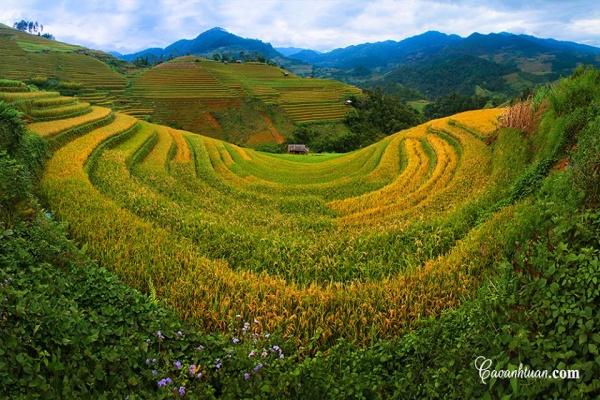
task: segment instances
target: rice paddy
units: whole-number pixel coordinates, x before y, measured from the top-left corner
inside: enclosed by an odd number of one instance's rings
[[[341,337],[364,343],[377,338],[392,337],[424,316],[439,314],[476,289],[486,274],[485,267],[495,258],[507,239],[506,226],[516,211],[513,205],[490,213],[482,222],[481,210],[490,209],[509,188],[518,172],[509,169],[505,163],[526,162],[485,142],[486,137],[497,131],[495,123],[501,109],[472,111],[433,121],[395,134],[368,147],[347,154],[296,156],[265,154],[208,137],[147,122],[97,106],[82,116],[29,124],[31,129],[49,140],[55,150],[42,181],[43,193],[60,220],[68,222],[72,236],[86,245],[89,254],[142,292],[154,288],[158,297],[185,318],[207,330],[224,330],[236,315],[259,320],[269,331],[278,331],[301,344],[316,337],[322,345]],[[59,110],[70,102],[54,94],[40,99]]]
[[[222,63],[192,56],[182,57],[148,68],[123,67],[115,68],[106,62],[108,55],[81,47],[46,39],[19,31],[0,24],[0,78],[25,82],[47,88],[49,84],[60,95],[77,96],[79,104],[64,103],[64,116],[76,117],[91,111],[85,104],[107,108],[142,119],[150,119],[155,122],[238,143],[255,146],[265,143],[282,143],[298,123],[341,123],[349,109],[345,102],[349,96],[361,94],[358,88],[333,80],[302,78],[276,67],[260,63]],[[25,85],[10,86],[0,83],[3,99],[11,99],[14,93],[31,92],[23,97],[48,96],[31,90]],[[54,120],[55,114],[48,115],[44,108],[36,112],[26,112],[37,121]]]

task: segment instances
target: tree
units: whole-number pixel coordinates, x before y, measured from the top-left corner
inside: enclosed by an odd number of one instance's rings
[[[145,57],[139,56],[133,62],[134,65],[140,67],[145,67],[150,65],[151,64],[149,61],[148,57],[146,55]]]
[[[490,99],[485,97],[475,96],[467,96],[454,92],[438,98],[432,103],[426,105],[423,111],[424,116],[427,120],[437,118],[439,118],[465,111],[483,108]]]
[[[349,113],[346,119],[346,124],[349,126],[350,130],[363,138],[363,144],[370,144],[379,138],[416,125],[422,121],[417,111],[395,97],[384,93],[381,89],[377,88],[372,91],[367,91],[366,96],[352,98],[352,104],[356,111],[355,113]]]
[[[15,22],[13,25],[14,28],[20,31],[25,32],[32,34],[36,33],[38,35],[52,40],[55,38],[49,34],[41,34],[44,30],[44,26],[37,21],[20,20],[22,21]]]

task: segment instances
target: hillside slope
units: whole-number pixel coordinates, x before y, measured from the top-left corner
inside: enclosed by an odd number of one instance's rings
[[[579,69],[575,75],[516,108],[470,111],[402,131],[371,146],[351,153],[325,156],[271,155],[119,114],[93,124],[86,118],[64,118],[58,94],[10,90],[24,85],[3,80],[0,93],[18,106],[19,98],[38,98],[36,106],[55,118],[29,125],[55,149],[45,166],[43,139],[23,133],[19,116],[0,103],[0,238],[0,293],[5,300],[0,311],[4,334],[0,336],[0,393],[7,398],[43,397],[244,398],[345,399],[357,395],[376,398],[594,397],[598,389],[598,314],[600,263],[600,194],[598,190],[600,71]],[[476,356],[491,358],[500,369],[523,364],[531,370],[567,369],[580,371],[578,379],[490,380],[483,383],[472,366]],[[71,236],[84,245],[86,254],[133,287],[149,294],[146,298],[120,284],[74,248],[49,218],[67,222]],[[151,303],[159,301],[195,327],[183,326]],[[41,211],[32,194],[40,193],[51,213]],[[512,118],[526,107],[535,119]],[[227,339],[197,332],[227,332]]]
[[[465,38],[436,32],[426,33],[402,40],[363,44],[335,50],[324,54],[297,53],[294,57],[317,66],[316,76],[332,77],[364,86],[378,85],[388,87],[398,84],[420,91],[424,96],[431,99],[446,95],[454,91],[466,95],[474,95],[479,89],[509,98],[541,83],[548,83],[570,74],[579,64],[600,65],[600,48],[581,44],[507,33],[491,33],[486,35],[474,33]]]
[[[336,81],[328,80],[300,78],[279,68],[259,63],[223,63],[196,57],[181,57],[174,60],[161,64],[138,75],[132,82],[128,95],[140,101],[142,107],[152,110],[152,120],[237,143],[249,143],[282,142],[284,135],[290,132],[294,124],[313,122],[340,122],[349,108],[343,104],[349,96],[361,93],[357,88]]]
[[[267,143],[282,143],[298,123],[340,123],[348,109],[343,103],[348,96],[361,93],[357,88],[336,81],[300,78],[279,68],[257,63],[231,64],[219,63],[196,57],[182,57],[149,69],[137,68],[105,53],[42,38],[0,25],[0,79],[16,79],[67,95],[75,95],[83,102],[142,118],[151,118],[155,121],[237,143],[256,145]],[[239,38],[241,42],[219,28],[205,33],[192,43],[181,42],[172,48],[187,48],[182,54],[218,46],[248,45],[265,46],[262,42]]]

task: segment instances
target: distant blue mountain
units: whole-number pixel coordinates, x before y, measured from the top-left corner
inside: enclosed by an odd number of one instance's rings
[[[228,32],[222,28],[217,27],[204,32],[195,38],[190,40],[186,39],[179,40],[163,49],[159,48],[150,48],[136,53],[125,55],[120,58],[130,62],[138,58],[163,59],[188,55],[209,55],[216,52],[229,53],[237,53],[242,52],[260,55],[268,59],[282,56],[269,43],[265,43],[259,40],[243,38]]]
[[[425,33],[399,41],[390,40],[381,42],[360,44],[333,50],[319,55],[312,52],[303,52],[295,54],[292,58],[322,67],[353,68],[358,66],[370,68],[382,68],[402,63],[421,56],[433,54],[454,43],[458,43],[462,39],[457,35],[449,35],[434,31],[430,31]]]
[[[518,57],[537,57],[541,55],[568,57],[577,59],[583,62],[590,61],[600,54],[599,48],[571,42],[559,41],[552,39],[543,39],[526,35],[517,35],[509,33],[492,33],[487,35],[475,33],[465,38],[455,35],[449,35],[434,31],[430,31],[423,34],[415,36],[399,41],[388,41],[355,45],[320,54],[305,52],[294,54],[292,58],[321,67],[331,67],[345,69],[360,67],[387,69],[396,65],[405,64],[434,57],[457,55],[470,55],[491,59],[495,56],[512,62]]]
[[[274,49],[278,51],[278,52],[284,56],[288,57],[293,56],[298,53],[307,51],[309,52],[313,52],[317,54],[321,54],[320,52],[313,50],[294,47],[277,47]]]
[[[130,62],[140,57],[153,61],[186,55],[200,55],[209,56],[215,53],[228,53],[237,57],[238,53],[261,55],[267,59],[276,61],[296,73],[333,78],[364,86],[403,87],[419,91],[424,97],[435,98],[453,91],[465,94],[482,93],[496,93],[511,96],[525,89],[569,75],[578,64],[592,64],[600,66],[600,48],[576,43],[503,32],[486,34],[474,33],[466,37],[434,31],[430,31],[398,41],[391,40],[354,45],[322,53],[313,50],[287,47],[277,50],[269,44],[259,40],[239,37],[221,28],[213,28],[190,40],[180,40],[163,49],[153,48],[119,57]]]

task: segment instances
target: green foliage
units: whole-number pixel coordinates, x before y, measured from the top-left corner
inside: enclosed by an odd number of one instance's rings
[[[386,95],[380,88],[373,91],[367,91],[366,96],[356,97],[352,97],[352,105],[357,113],[349,113],[346,122],[352,132],[358,135],[359,134],[367,136],[361,140],[365,144],[369,144],[373,138],[379,135],[386,136],[399,131],[419,124],[421,121],[419,114],[405,103],[390,95]],[[374,137],[367,137],[370,135]]]
[[[390,82],[390,83],[380,87],[385,93],[390,95],[402,101],[418,100],[423,98],[422,94],[416,90],[403,85],[402,84]]]
[[[598,88],[600,84],[600,71],[591,67],[580,66],[571,77],[562,80],[560,86],[556,90],[552,90],[549,99],[551,106],[559,116],[565,114],[574,112],[579,108],[584,108],[593,103],[597,105],[600,100],[600,92]]]
[[[454,55],[444,57],[442,56],[418,63],[402,65],[388,73],[384,79],[385,83],[398,83],[418,91],[429,98],[435,98],[455,92],[468,96],[474,95],[475,87],[479,86],[493,92],[510,93],[511,91],[503,76],[515,71],[514,67],[499,64],[471,55]]]
[[[33,203],[33,199],[30,193],[33,189],[34,180],[41,174],[44,162],[48,154],[45,143],[38,136],[27,134],[19,112],[7,104],[0,101],[0,203],[1,215],[8,221],[15,217],[30,212],[30,207]]]
[[[461,94],[454,92],[438,98],[433,103],[427,104],[424,108],[423,113],[426,120],[444,117],[464,111],[484,108],[490,99],[485,97],[461,95]]]
[[[598,117],[589,123],[579,136],[577,149],[572,156],[575,183],[586,193],[588,202],[590,206],[598,206],[600,202],[600,117]]]
[[[285,151],[285,146],[273,143],[264,143],[266,144],[261,144],[255,147],[256,150],[264,152],[273,153],[281,153]]]
[[[354,96],[350,98],[352,102],[353,110],[347,114],[345,120],[346,130],[338,124],[306,124],[298,126],[287,142],[307,144],[314,152],[348,152],[371,144],[386,136],[407,128],[414,126],[422,121],[418,112],[395,97],[384,93],[379,87],[372,91],[367,91],[365,96],[358,97]]]
[[[12,153],[17,149],[23,135],[24,125],[19,112],[15,109],[4,102],[0,101],[0,148]]]
[[[287,143],[305,144],[309,147],[311,152],[347,152],[361,147],[361,140],[359,136],[349,131],[346,125],[330,123],[315,123],[311,124],[303,124],[296,127]]]
[[[17,80],[1,79],[0,80],[0,87],[6,88],[7,87],[22,87],[24,86],[23,82]]]
[[[31,190],[31,183],[30,176],[25,168],[15,160],[10,157],[5,150],[0,150],[0,170],[2,173],[0,176],[0,205],[3,211],[14,208],[16,203],[27,199],[29,191]]]

